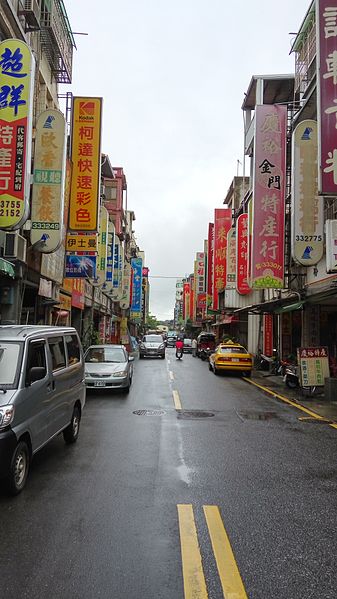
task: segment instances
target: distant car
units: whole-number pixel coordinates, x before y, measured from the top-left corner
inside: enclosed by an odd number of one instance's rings
[[[148,334],[150,335],[145,335],[139,345],[139,358],[141,359],[145,357],[159,357],[165,360],[165,344],[162,336],[155,334]]]
[[[250,377],[253,365],[252,355],[241,345],[232,343],[231,344],[225,343],[217,346],[214,353],[211,354],[209,358],[209,370],[210,370],[217,374],[221,371],[226,371],[239,372],[246,377]]]
[[[176,339],[177,341],[177,336],[175,335],[171,335],[169,336],[168,336],[166,341],[167,347],[175,347]]]
[[[104,388],[108,389],[119,388],[123,389],[128,392],[132,383],[133,373],[133,365],[134,357],[129,355],[123,345],[105,344],[107,345],[93,345],[88,348],[85,354],[85,382],[87,388]]]
[[[183,342],[184,346],[183,347],[183,353],[192,353],[192,339],[188,338],[185,338]]]

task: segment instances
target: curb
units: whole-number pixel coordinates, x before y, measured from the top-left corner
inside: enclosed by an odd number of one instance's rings
[[[322,421],[326,421],[329,426],[337,430],[337,423],[331,423],[331,421],[326,418],[307,408],[301,404],[299,404],[280,394],[251,380],[250,378],[243,377],[243,380],[254,386],[258,388],[268,395],[275,398],[280,400],[289,405],[305,413],[309,416],[317,420]]]

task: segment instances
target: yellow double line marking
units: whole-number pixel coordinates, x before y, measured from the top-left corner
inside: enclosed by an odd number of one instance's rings
[[[208,599],[208,595],[202,562],[193,510],[193,506],[189,504],[178,504],[178,515],[180,535],[185,599]],[[248,599],[224,525],[221,518],[218,506],[203,506],[204,513],[216,562],[224,597],[226,599]]]

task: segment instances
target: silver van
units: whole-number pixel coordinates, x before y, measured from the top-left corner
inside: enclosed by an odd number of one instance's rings
[[[19,493],[24,487],[33,455],[61,431],[66,443],[73,443],[77,440],[82,412],[85,402],[84,360],[80,341],[76,329],[68,327],[10,325],[0,327],[0,477],[7,479],[9,490],[14,495]]]

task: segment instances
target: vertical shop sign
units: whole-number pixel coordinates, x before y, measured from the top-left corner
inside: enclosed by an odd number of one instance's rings
[[[324,220],[323,207],[323,199],[318,196],[317,143],[317,122],[313,120],[305,120],[297,125],[293,133],[292,146],[292,187],[291,200],[292,204],[291,215],[291,239],[292,257],[299,264],[306,266],[317,264],[323,256],[324,243],[323,236]]]
[[[233,226],[229,231],[227,235],[227,262],[226,285],[226,289],[235,289],[236,273],[236,230]]]
[[[97,259],[96,278],[95,283],[98,285],[103,285],[106,280],[107,259],[108,243],[108,219],[109,215],[107,209],[101,205],[100,212],[99,226],[98,245],[98,254]]]
[[[141,319],[142,307],[142,266],[143,268],[142,258],[131,258],[132,278],[132,298],[130,315],[132,319],[137,320]]]
[[[255,112],[255,139],[254,162],[253,197],[253,223],[251,257],[251,287],[256,288],[284,288],[284,237],[285,203],[286,155],[286,134],[287,112],[286,106],[274,105],[258,105]]]
[[[337,220],[325,220],[326,236],[326,264],[327,272],[330,273],[337,272]]]
[[[69,229],[73,231],[82,231],[93,232],[98,230],[98,216],[100,193],[101,145],[102,98],[73,97],[72,114],[71,151],[73,166],[69,222]]]
[[[214,243],[214,224],[209,222],[208,231],[208,248],[207,271],[207,306],[210,306],[212,302],[213,290],[213,265]]]
[[[131,274],[131,265],[130,263],[125,261],[124,266],[123,282],[122,289],[122,297],[120,303],[120,307],[123,309],[128,309],[130,305],[130,296]]]
[[[9,39],[0,43],[0,156],[0,229],[14,230],[20,228],[28,218],[30,191],[33,99],[35,65],[35,60],[29,47],[22,41],[15,39]]]
[[[40,114],[36,125],[33,182],[31,217],[31,244],[38,244],[37,249],[43,253],[50,253],[56,251],[62,242],[63,232],[64,204],[66,164],[66,120],[59,110],[49,109]]]
[[[273,354],[273,314],[264,314],[263,319],[263,351],[264,355],[271,357]]]
[[[225,289],[226,283],[226,268],[227,246],[227,236],[232,224],[232,211],[228,208],[223,209],[215,209],[214,232],[214,245],[213,268],[213,297],[212,306],[214,310],[218,310],[219,303],[218,300],[218,296],[219,292]]]
[[[237,220],[236,254],[236,291],[242,295],[250,293],[251,289],[248,282],[248,265],[249,241],[248,214],[244,213],[239,216]]]
[[[337,78],[336,55],[337,33],[337,0],[316,0],[316,32],[317,54],[317,103],[318,125],[318,151],[319,169],[318,188],[321,195],[337,194],[337,138],[336,134],[337,122]]]
[[[189,318],[189,310],[190,290],[190,285],[188,282],[184,282],[183,285],[183,319],[185,323],[188,318]]]

